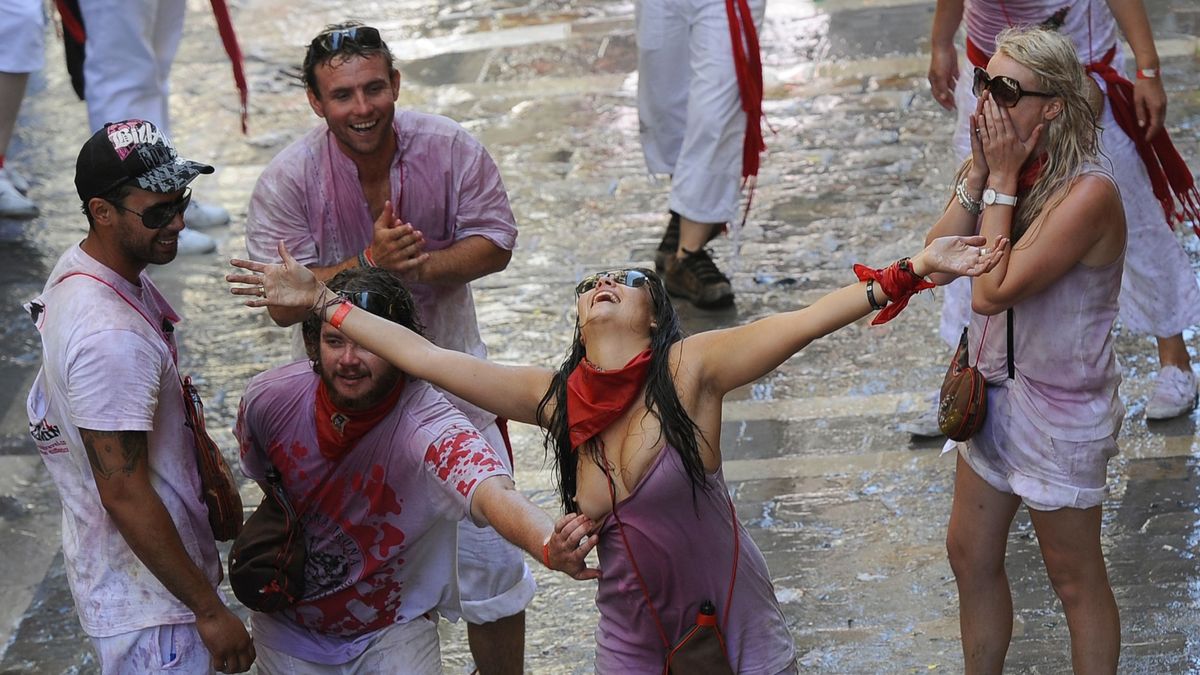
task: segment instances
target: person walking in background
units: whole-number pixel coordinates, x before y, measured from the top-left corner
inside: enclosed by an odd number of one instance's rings
[[[0,218],[29,219],[37,217],[39,211],[37,206],[27,195],[29,186],[25,178],[6,165],[6,155],[12,137],[30,73],[40,70],[44,64],[44,8],[41,0],[7,0],[0,4]]]
[[[1047,24],[1070,39],[1090,76],[1107,96],[1100,98],[1100,157],[1116,178],[1127,223],[1129,243],[1122,283],[1120,318],[1125,326],[1137,334],[1154,335],[1157,342],[1160,369],[1145,409],[1146,419],[1169,419],[1192,411],[1197,400],[1197,385],[1182,332],[1200,322],[1200,292],[1188,258],[1171,229],[1176,222],[1189,219],[1200,228],[1200,207],[1190,171],[1171,146],[1164,127],[1167,102],[1159,61],[1143,0],[1072,0],[1068,2],[1047,0],[939,0],[933,23],[929,79],[934,98],[946,109],[958,111],[954,145],[960,161],[971,152],[968,122],[977,100],[972,92],[972,68],[983,67],[994,50],[996,35],[1006,26]],[[964,281],[950,284],[945,291],[940,335],[953,348],[969,315],[969,285]],[[935,406],[917,418],[901,425],[901,429],[918,436],[939,436]],[[1116,41],[1123,33],[1133,53],[1138,71],[1130,92],[1118,83],[1125,59]],[[966,58],[960,63],[953,39],[964,16],[967,30]]]
[[[213,167],[180,159],[164,135],[149,121],[128,120],[106,125],[85,143],[78,157],[74,181],[89,225],[87,237],[60,256],[40,296],[26,305],[42,338],[42,366],[27,399],[30,432],[62,499],[62,550],[80,622],[96,649],[104,675],[121,675],[169,669],[182,673],[245,672],[256,656],[247,628],[224,604],[216,589],[223,573],[203,497],[193,432],[186,426],[186,404],[178,367],[174,327],[179,318],[144,270],[150,265],[166,265],[176,257],[192,180]]]
[[[667,291],[702,308],[721,308],[734,304],[731,280],[717,267],[705,245],[737,218],[741,183],[756,176],[763,143],[760,129],[762,82],[757,35],[765,10],[765,0],[681,0],[643,0],[636,5],[638,60],[638,102],[640,138],[648,169],[653,174],[671,174],[670,219],[655,255],[655,269],[664,276]]]

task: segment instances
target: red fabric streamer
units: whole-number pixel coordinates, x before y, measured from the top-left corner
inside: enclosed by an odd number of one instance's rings
[[[578,364],[567,380],[567,417],[571,447],[574,451],[605,429],[633,404],[645,383],[651,360],[651,350],[647,349],[631,359],[621,370],[600,370],[585,358]]]
[[[744,137],[742,175],[744,181],[751,176],[756,176],[760,167],[759,155],[766,148],[761,129],[763,90],[763,77],[760,51],[757,33],[747,0],[725,0],[733,52],[733,57],[742,108],[746,115],[746,131]]]
[[[67,35],[75,42],[79,44],[84,44],[86,35],[81,21],[72,7],[71,7],[63,0],[55,0],[55,4],[60,16],[63,28]]]
[[[225,50],[231,62],[235,83],[239,92],[242,131],[245,135],[248,130],[248,88],[244,72],[243,58],[225,0],[210,0],[218,31]]]
[[[395,407],[404,389],[404,381],[402,377],[397,384],[380,403],[366,410],[349,412],[338,409],[330,399],[328,390],[323,379],[319,382],[315,404],[315,417],[319,449],[323,457],[331,461],[336,461],[352,449],[359,439],[372,429]]]
[[[1197,190],[1191,171],[1174,146],[1166,129],[1161,129],[1152,140],[1146,141],[1144,130],[1138,127],[1133,84],[1110,66],[1117,47],[1113,46],[1098,62],[1087,65],[1087,70],[1101,76],[1108,84],[1107,93],[1113,115],[1118,124],[1134,144],[1147,170],[1155,195],[1165,212],[1168,226],[1173,228],[1175,223],[1190,219],[1196,232],[1200,235],[1200,194]],[[1180,204],[1177,211],[1175,206],[1176,198]]]
[[[911,297],[920,291],[934,288],[935,284],[913,273],[910,269],[901,267],[901,263],[908,259],[904,259],[882,269],[872,269],[860,264],[855,264],[853,270],[860,281],[875,280],[889,299],[889,304],[871,321],[871,325],[880,325],[889,321],[899,314],[907,305]]]

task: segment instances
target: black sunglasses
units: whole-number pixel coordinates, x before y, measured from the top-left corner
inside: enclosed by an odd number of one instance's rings
[[[627,269],[625,270],[612,270],[598,273],[587,276],[576,286],[575,293],[577,297],[595,288],[602,278],[610,278],[615,282],[631,288],[640,288],[646,285],[649,279],[645,274],[637,270]]]
[[[993,99],[998,104],[1007,108],[1014,107],[1023,96],[1053,97],[1057,94],[1034,91],[1023,90],[1019,82],[1013,78],[1005,76],[990,77],[984,68],[975,67],[974,72],[974,78],[972,90],[976,97],[980,97],[984,91],[990,91]]]
[[[120,210],[126,211],[139,216],[144,227],[154,230],[160,229],[170,224],[176,216],[183,213],[191,202],[191,191],[188,187],[178,199],[168,202],[164,202],[153,205],[140,212],[131,209],[115,201],[109,200],[111,204]]]
[[[341,298],[350,302],[357,307],[385,319],[393,320],[392,314],[393,304],[391,300],[380,292],[372,291],[338,291],[337,295]]]
[[[310,50],[320,55],[327,55],[337,53],[345,45],[353,44],[363,48],[374,49],[382,48],[383,43],[377,29],[367,26],[355,26],[347,28],[334,30],[320,34],[313,39],[310,45]]]

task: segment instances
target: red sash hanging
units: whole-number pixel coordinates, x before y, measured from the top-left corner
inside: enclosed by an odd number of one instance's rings
[[[1085,66],[1086,70],[1100,75],[1107,84],[1107,94],[1114,119],[1133,143],[1146,169],[1155,196],[1164,210],[1168,226],[1172,228],[1177,222],[1192,221],[1194,231],[1200,236],[1200,193],[1197,189],[1191,171],[1174,146],[1166,129],[1162,129],[1152,140],[1146,141],[1143,130],[1138,127],[1133,93],[1134,85],[1111,66],[1117,50],[1115,46],[1108,50],[1100,60]],[[985,68],[990,56],[967,38],[966,51],[969,61],[976,66]],[[1180,203],[1176,210],[1175,200]]]

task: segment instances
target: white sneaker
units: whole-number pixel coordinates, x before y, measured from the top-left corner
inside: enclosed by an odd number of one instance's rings
[[[230,216],[227,210],[215,204],[206,204],[193,200],[189,204],[184,213],[184,221],[187,228],[196,229],[209,229],[225,225],[230,222]]]
[[[192,230],[186,227],[179,234],[177,250],[179,254],[186,255],[195,255],[211,253],[216,250],[216,243],[214,239],[206,234]]]
[[[1150,420],[1162,420],[1177,417],[1191,411],[1197,404],[1197,379],[1190,369],[1186,372],[1175,366],[1162,367],[1157,376],[1155,388],[1146,408],[1146,418]]]
[[[938,422],[938,409],[940,401],[940,391],[935,391],[928,398],[928,404],[923,412],[911,419],[898,425],[898,430],[918,438],[937,438],[944,435],[940,429]]]
[[[36,204],[21,193],[8,176],[8,172],[0,169],[0,209],[0,217],[15,219],[31,219],[38,216],[39,210]]]
[[[6,177],[22,195],[27,195],[30,188],[28,181],[23,175],[17,172],[10,167],[2,167],[0,170],[0,177]]]

